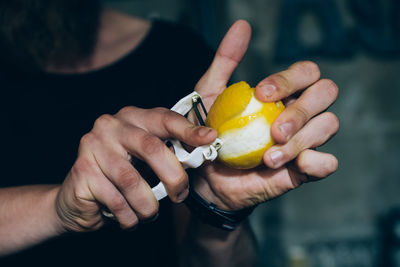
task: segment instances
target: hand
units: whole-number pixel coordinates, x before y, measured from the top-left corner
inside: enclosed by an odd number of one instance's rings
[[[130,228],[137,224],[139,220],[146,220],[156,215],[158,210],[158,203],[150,187],[131,163],[131,156],[135,157],[146,162],[164,184],[171,199],[175,202],[182,202],[188,194],[188,181],[186,173],[173,153],[164,143],[162,139],[174,138],[193,146],[198,146],[210,143],[215,139],[217,134],[214,130],[205,127],[195,126],[182,116],[166,109],[158,108],[147,110],[134,107],[127,107],[122,109],[114,116],[104,115],[97,119],[91,132],[82,137],[79,149],[78,157],[76,161],[59,191],[56,201],[56,207],[57,213],[64,228],[69,231],[85,231],[99,229],[104,223],[104,219],[101,214],[101,209],[106,208],[114,214],[122,228]]]
[[[294,64],[286,70],[268,77],[259,83],[256,87],[256,96],[260,101],[270,102],[283,99],[287,107],[272,125],[271,134],[278,144],[269,149],[264,155],[265,166],[250,170],[235,170],[218,163],[206,164],[195,181],[196,190],[206,199],[223,209],[236,210],[255,205],[276,197],[306,182],[317,180],[325,177],[337,170],[338,162],[334,155],[311,150],[323,144],[338,131],[339,121],[333,113],[324,112],[336,99],[338,95],[338,89],[334,82],[326,79],[320,80],[320,72],[318,66],[314,63],[305,61]],[[217,53],[211,66],[196,86],[196,90],[201,94],[207,107],[211,106],[217,95],[223,91],[232,73],[238,65],[246,51],[250,40],[251,29],[246,21],[238,21],[230,29],[219,46]],[[298,98],[293,96],[300,93]]]

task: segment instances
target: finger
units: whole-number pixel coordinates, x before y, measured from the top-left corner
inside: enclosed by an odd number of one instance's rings
[[[268,77],[262,81],[256,86],[255,93],[256,97],[261,101],[267,102],[271,102],[280,100],[298,91],[306,88],[317,81],[320,77],[320,71],[318,65],[310,61],[302,61],[296,63],[292,65],[286,70],[272,75]]]
[[[272,136],[277,143],[285,143],[307,123],[311,118],[325,110],[334,103],[338,96],[338,87],[332,80],[324,79],[319,81],[303,92],[303,94],[295,101],[290,104],[280,115],[274,122],[271,129]]]
[[[76,195],[79,195],[81,201],[91,202],[93,199],[105,206],[112,212],[120,224],[121,228],[126,229],[131,228],[139,222],[137,217],[125,199],[113,184],[105,177],[96,160],[91,149],[97,145],[98,139],[92,134],[87,134],[82,137],[80,146],[79,147],[79,155],[71,170],[72,177],[80,177],[76,180],[84,183],[85,184],[80,183],[76,192],[81,191]],[[82,194],[82,188],[88,188],[91,196],[90,198],[88,194]],[[99,212],[97,204],[96,212]],[[88,177],[92,177],[92,179],[88,179]]]
[[[339,122],[337,117],[332,112],[325,112],[309,121],[299,132],[284,145],[271,147],[264,155],[264,161],[267,166],[275,169],[292,160],[305,149],[312,148],[322,145],[324,143],[338,131],[339,127]]]
[[[139,173],[126,158],[110,149],[104,149],[95,153],[96,160],[103,173],[115,187],[117,187],[120,193],[134,211],[141,221],[154,217],[158,211],[158,203],[149,185],[145,181]],[[117,198],[117,203],[121,204],[121,208],[126,208],[122,206],[122,199]],[[110,211],[113,212],[113,211],[110,207]]]
[[[281,168],[273,169],[265,168],[260,170],[259,174],[263,179],[264,184],[265,183],[264,189],[265,195],[265,200],[272,199],[300,186],[304,181],[305,183],[306,175],[293,171],[289,168],[285,167],[279,167]]]
[[[164,184],[171,200],[178,203],[183,201],[187,196],[189,192],[188,187],[189,187],[187,174],[173,152],[158,138],[139,128],[131,127],[126,127],[123,135],[120,141],[126,150],[131,154],[146,162]]]
[[[312,177],[322,178],[326,177],[335,172],[338,168],[338,161],[334,155],[326,153],[308,149],[300,153],[296,160],[297,169],[302,173],[306,174]]]
[[[261,183],[263,189],[261,195],[261,199],[266,200],[272,199],[300,186],[304,183],[314,181],[327,176],[332,173],[337,169],[337,159],[332,155],[312,150],[306,150],[301,153],[301,159],[296,161],[297,163],[291,163],[276,169],[262,168],[258,172],[259,176],[262,178]],[[322,164],[323,168],[318,167],[318,164]],[[247,193],[249,189],[244,188]],[[254,193],[255,197],[258,194]],[[253,183],[256,184],[261,184],[259,183]]]
[[[124,229],[129,229],[133,227],[137,224],[139,220],[127,201],[121,193],[103,174],[102,179],[98,179],[95,183],[90,184],[90,189],[97,200],[102,204],[109,209],[109,210],[116,218],[120,225]]]
[[[115,116],[127,122],[131,125],[134,125],[141,128],[154,135],[162,139],[167,139],[172,138],[177,139],[187,144],[195,147],[208,144],[214,141],[217,136],[217,132],[211,128],[200,126],[196,126],[193,124],[183,116],[170,110],[164,108],[142,109],[135,107],[125,107],[119,111]]]
[[[213,61],[211,65],[196,86],[196,91],[200,93],[204,98],[211,94],[218,94],[222,92],[230,78],[233,72],[242,59],[248,47],[251,35],[251,27],[245,20],[238,20],[233,24],[224,37],[219,46]]]

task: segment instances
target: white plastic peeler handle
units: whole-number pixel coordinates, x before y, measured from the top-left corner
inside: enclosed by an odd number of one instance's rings
[[[182,164],[185,169],[190,168],[196,168],[200,166],[207,160],[214,161],[218,155],[217,149],[218,150],[222,144],[221,140],[217,138],[212,144],[208,145],[201,146],[196,148],[190,153],[186,151],[178,140],[169,140],[172,144],[176,155],[178,159]],[[183,98],[174,105],[171,110],[176,112],[182,115],[185,115],[192,109],[194,101],[192,100],[195,98],[200,98],[200,95],[196,91]],[[167,193],[164,186],[161,181],[157,186],[153,187],[152,190],[157,200],[160,200],[167,196]]]

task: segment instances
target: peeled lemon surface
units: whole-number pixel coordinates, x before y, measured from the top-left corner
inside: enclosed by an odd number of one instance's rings
[[[206,125],[217,130],[218,136],[223,142],[222,148],[218,151],[218,159],[227,165],[234,168],[245,169],[256,167],[262,163],[263,155],[266,150],[274,144],[274,142],[270,134],[270,128],[273,122],[285,108],[282,102],[264,103],[256,99],[254,93],[255,89],[251,87],[244,81],[233,84],[224,90],[217,98],[209,111],[206,121]]]

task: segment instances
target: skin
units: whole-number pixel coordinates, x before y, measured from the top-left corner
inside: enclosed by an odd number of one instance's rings
[[[338,167],[338,161],[333,155],[312,150],[328,141],[339,129],[339,120],[332,112],[323,112],[338,98],[338,88],[332,80],[320,79],[320,70],[315,63],[308,61],[302,61],[291,65],[288,69],[270,76],[259,82],[255,92],[257,98],[261,101],[270,102],[283,99],[287,107],[271,126],[271,134],[278,144],[270,148],[264,155],[264,163],[268,168],[263,167],[250,170],[235,170],[218,163],[207,164],[203,169],[196,183],[199,192],[206,198],[220,207],[229,210],[236,210],[265,202],[299,186],[304,183],[321,179],[336,171]],[[217,95],[223,91],[232,73],[239,64],[247,49],[251,34],[251,28],[247,22],[240,20],[232,26],[221,43],[212,64],[209,69],[196,86],[196,91],[201,93],[206,106],[210,107]],[[292,97],[297,92],[302,92],[299,98]]]
[[[65,227],[70,230],[77,231],[95,228],[102,225],[102,216],[98,209],[105,205],[116,217],[122,228],[131,228],[141,220],[149,219],[157,214],[158,204],[149,186],[130,162],[131,155],[145,161],[153,169],[165,186],[172,201],[180,204],[188,194],[188,176],[175,156],[161,140],[174,138],[192,146],[198,146],[212,142],[217,136],[216,131],[205,127],[195,126],[182,116],[163,108],[147,110],[134,107],[126,107],[114,115],[104,115],[97,119],[92,130],[82,138],[77,159],[59,192],[56,203],[57,211]],[[276,197],[308,181],[325,177],[337,169],[337,161],[332,155],[310,150],[324,143],[337,132],[339,125],[338,120],[334,114],[325,111],[337,98],[338,90],[334,83],[328,80],[319,80],[320,74],[317,65],[311,62],[297,62],[286,70],[268,77],[259,83],[256,88],[256,96],[263,101],[273,101],[289,97],[300,90],[305,90],[298,99],[294,99],[272,126],[271,133],[279,144],[268,150],[264,156],[265,165],[270,168],[259,168],[251,170],[234,170],[217,163],[211,163],[202,168],[201,179],[197,179],[196,190],[210,201],[225,209],[234,210],[255,205]],[[225,89],[228,80],[245,53],[249,43],[251,30],[249,24],[244,21],[238,21],[230,29],[223,40],[209,69],[196,86],[196,91],[203,96],[205,104],[209,107],[219,93]],[[264,89],[267,84],[275,87],[275,91],[271,96],[267,96]],[[286,132],[282,131],[282,125],[289,125]],[[295,164],[286,164],[295,158]]]
[[[69,231],[82,232],[96,230],[106,222],[100,211],[105,208],[112,212],[123,229],[132,228],[142,220],[153,218],[158,213],[158,204],[149,186],[130,161],[134,157],[144,160],[155,172],[164,184],[172,201],[176,203],[182,202],[188,194],[188,176],[170,149],[164,144],[163,140],[174,138],[194,147],[210,143],[218,136],[215,130],[195,125],[182,116],[164,108],[142,109],[135,107],[126,107],[113,115],[105,114],[97,119],[92,130],[82,137],[77,158],[62,185],[0,189],[0,203],[6,203],[16,208],[10,209],[0,204],[0,210],[3,215],[0,219],[0,237],[9,240],[0,245],[0,254],[7,254]],[[338,163],[333,155],[311,150],[325,142],[338,131],[339,123],[335,115],[324,111],[337,99],[338,87],[330,80],[319,80],[320,73],[317,65],[311,62],[298,62],[278,74],[273,74],[259,83],[256,88],[256,96],[262,101],[285,99],[288,106],[272,126],[271,132],[278,144],[265,153],[264,160],[266,166],[251,170],[235,170],[216,163],[207,164],[199,170],[199,176],[195,178],[195,188],[204,198],[222,208],[232,211],[267,201],[297,187],[303,183],[323,178],[336,171]],[[207,107],[211,106],[217,95],[224,90],[231,75],[240,62],[249,45],[251,30],[247,22],[239,20],[230,29],[221,43],[210,67],[197,84],[195,90],[201,94]],[[251,253],[240,255],[236,252],[252,242],[243,225],[231,233],[213,229],[193,219],[189,223],[186,238],[191,240],[191,246],[203,249],[217,248],[220,255],[234,255],[238,257],[205,257],[195,256],[190,259],[216,266],[234,266],[234,263],[247,262],[253,257]],[[116,52],[103,43],[98,46],[88,65],[81,66],[76,72],[100,68],[112,62],[111,58],[117,59],[130,51],[126,45]],[[134,31],[142,39],[146,31]],[[293,98],[292,94],[302,91],[300,98]],[[59,68],[57,72],[71,72],[71,70]],[[30,228],[20,225],[17,221],[24,221]],[[123,20],[127,18],[111,16],[115,20]],[[100,33],[106,36],[113,33],[105,31]],[[236,240],[247,240],[244,243]]]

